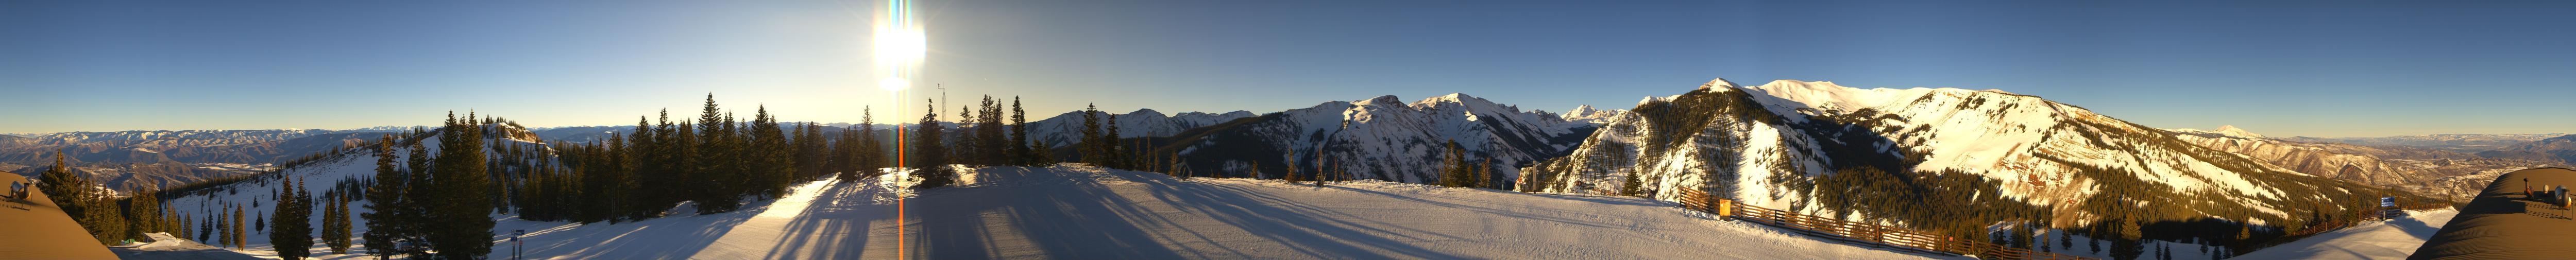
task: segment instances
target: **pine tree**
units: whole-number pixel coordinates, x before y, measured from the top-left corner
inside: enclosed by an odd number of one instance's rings
[[[231,223],[227,238],[228,240],[224,243],[234,246],[236,250],[243,249],[248,237],[246,232],[250,230],[245,228],[245,208],[237,207],[232,207],[233,214],[231,219]]]
[[[942,127],[938,125],[936,112],[930,112],[923,116],[918,125],[919,129],[913,133],[916,140],[911,144],[910,159],[914,160],[908,164],[916,168],[913,176],[921,180],[912,188],[917,189],[926,189],[942,187],[952,184],[954,177],[948,161],[945,157],[948,153],[942,141]]]
[[[1282,178],[1285,182],[1293,184],[1303,180],[1299,173],[1296,161],[1296,156],[1291,152],[1285,159],[1288,163],[1285,165],[1286,171]]]
[[[1478,172],[1476,173],[1477,185],[1479,187],[1493,189],[1499,187],[1493,183],[1492,157],[1487,157],[1485,161],[1477,166]]]
[[[1464,187],[1466,182],[1465,178],[1471,170],[1466,168],[1467,164],[1463,150],[1455,140],[1448,140],[1443,143],[1443,157],[1440,170],[1437,174],[1437,184],[1446,187]]]
[[[2057,247],[2062,248],[2072,249],[2072,238],[2073,234],[2067,230],[2061,230],[2052,233],[2061,233],[2057,235],[2059,242]]]
[[[1088,104],[1083,112],[1084,127],[1081,131],[1082,138],[1078,145],[1083,148],[1080,152],[1084,163],[1099,167],[1105,167],[1107,162],[1104,160],[1108,141],[1103,140],[1098,116],[1099,112],[1094,105]]]
[[[2014,241],[2010,245],[2014,248],[2019,248],[2028,249],[2033,248],[2034,234],[2035,229],[2030,223],[2019,223],[2011,226],[2014,237]]]
[[[821,171],[823,163],[823,157],[817,155],[824,153],[821,146],[814,143],[819,140],[817,131],[812,123],[804,123],[794,128],[794,133],[789,142],[793,147],[794,175],[798,177],[808,176]]]
[[[123,221],[127,224],[125,236],[129,238],[147,238],[146,233],[163,232],[167,231],[161,229],[163,222],[159,216],[162,212],[155,194],[157,192],[144,191],[136,192],[134,196],[126,199]]]
[[[279,257],[290,260],[299,259],[310,256],[309,248],[312,244],[311,224],[308,219],[311,215],[309,199],[300,183],[295,178],[284,178],[285,182],[276,196],[277,202],[273,208],[274,222],[270,224],[269,240]]]
[[[86,204],[81,201],[92,196],[91,182],[70,170],[64,154],[58,151],[54,153],[55,163],[39,176],[36,191],[30,193],[44,193],[55,207],[62,209],[68,215],[75,218],[83,217]],[[98,225],[94,223],[83,222],[83,226]]]
[[[883,144],[877,139],[871,112],[863,112],[863,119],[860,130],[856,134],[858,144],[853,146],[856,151],[852,165],[862,175],[852,176],[846,176],[842,179],[854,181],[858,177],[873,177],[881,174],[881,169],[885,167],[886,157],[883,148]]]
[[[423,229],[426,240],[441,259],[470,259],[482,257],[490,252],[491,227],[495,224],[488,216],[496,207],[484,194],[494,190],[487,173],[488,160],[480,126],[472,123],[470,112],[468,118],[460,121],[452,116],[440,137],[441,148],[430,173],[432,179],[416,189],[426,189],[421,198],[427,209]]]
[[[100,243],[107,245],[114,245],[121,244],[127,239],[128,227],[125,220],[123,209],[118,206],[104,194],[93,193],[90,197],[78,200],[74,203],[85,204],[83,214],[79,221]]]
[[[1103,162],[1106,168],[1115,169],[1128,169],[1125,158],[1125,148],[1118,145],[1123,139],[1120,134],[1116,114],[1109,114],[1107,117],[1107,127],[1104,138],[1104,143]]]
[[[373,180],[366,190],[365,200],[372,202],[367,207],[372,211],[361,216],[371,221],[366,225],[371,229],[363,234],[369,253],[381,259],[391,256],[397,241],[412,236],[402,233],[408,229],[396,227],[407,220],[401,219],[396,215],[408,213],[402,209],[407,202],[403,195],[409,184],[407,175],[398,164],[395,146],[397,142],[393,135],[381,136],[376,147],[377,167]]]
[[[974,167],[980,163],[977,153],[980,144],[979,136],[971,131],[978,121],[975,113],[981,111],[964,106],[958,110],[960,120],[954,122],[957,127],[949,138],[951,142],[949,148],[951,163],[964,164]]]
[[[195,224],[196,232],[193,233],[195,240],[219,244],[221,243],[212,240],[214,234],[218,232],[213,229],[214,217],[220,214],[207,214],[197,219]]]
[[[792,184],[796,176],[792,157],[796,156],[795,152],[797,148],[792,147],[775,117],[767,112],[764,105],[757,107],[755,117],[751,124],[749,150],[742,151],[749,160],[744,167],[750,169],[749,173],[760,182],[753,184],[755,188],[746,190],[747,192],[772,198],[779,198],[788,195],[788,186]]]
[[[325,214],[325,221],[326,225],[323,237],[324,241],[332,251],[332,254],[347,254],[347,250],[351,247],[352,240],[351,235],[352,223],[349,219],[348,201],[340,196],[331,196],[330,205]]]
[[[1017,165],[1016,160],[1012,160],[1011,147],[1019,146],[1009,135],[1002,119],[1004,113],[1001,104],[990,95],[984,95],[981,105],[981,115],[976,132],[979,142],[979,161],[986,165]]]
[[[1008,138],[1009,148],[1008,154],[1012,159],[1011,164],[1022,166],[1042,166],[1037,162],[1041,161],[1034,150],[1033,141],[1027,138],[1027,127],[1026,114],[1022,108],[1019,96],[1014,96],[1012,100],[1010,134]]]
[[[2115,220],[2112,224],[2117,225],[2115,232],[2117,236],[2113,241],[2110,256],[2117,260],[2133,260],[2144,255],[2147,249],[2139,237],[2139,227],[2137,222],[2126,220]]]
[[[744,184],[755,182],[753,176],[743,176],[743,154],[736,150],[740,137],[734,128],[736,123],[733,117],[721,111],[710,93],[707,99],[697,126],[696,169],[689,173],[689,181],[695,189],[690,199],[696,203],[696,212],[701,215],[728,212],[738,207]]]

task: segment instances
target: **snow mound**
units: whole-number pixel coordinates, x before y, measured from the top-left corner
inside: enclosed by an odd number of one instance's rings
[[[2300,240],[2244,254],[2231,259],[2400,259],[2407,258],[2453,218],[2459,211],[2447,209],[2409,212],[2409,216],[2385,221],[2366,223],[2343,229],[2319,234]]]
[[[261,259],[259,258],[190,240],[178,238],[168,233],[147,233],[146,235],[151,241],[110,248],[121,259],[135,260],[140,259]]]

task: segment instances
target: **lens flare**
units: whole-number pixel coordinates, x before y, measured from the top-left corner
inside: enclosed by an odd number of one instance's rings
[[[899,77],[887,77],[878,82],[880,88],[889,91],[901,91],[909,88],[911,83],[909,81]]]

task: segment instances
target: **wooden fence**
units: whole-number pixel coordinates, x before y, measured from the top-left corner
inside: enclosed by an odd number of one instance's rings
[[[1907,249],[1963,255],[1973,255],[1988,259],[2092,259],[2082,257],[2038,251],[1969,239],[1961,239],[1938,234],[1870,223],[1856,222],[1734,203],[1728,200],[1710,198],[1702,191],[1684,189],[1681,194],[1681,208],[1715,214],[1723,218],[1732,218],[1777,227],[1791,229],[1830,238],[1892,246]]]

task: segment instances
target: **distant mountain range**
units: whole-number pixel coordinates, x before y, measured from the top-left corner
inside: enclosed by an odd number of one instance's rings
[[[360,130],[177,130],[45,133],[22,136],[0,136],[0,169],[33,177],[54,164],[54,152],[62,152],[75,170],[110,188],[121,191],[151,189],[218,177],[244,175],[267,169],[269,164],[320,153],[394,132],[389,130],[371,128]]]
[[[2454,147],[2452,142],[2418,142],[2414,145],[2360,145],[2330,142],[2307,142],[2268,138],[2230,126],[2222,126],[2218,131],[2188,129],[2173,130],[2177,139],[2214,149],[2234,153],[2305,174],[2376,186],[2397,188],[2421,194],[2464,203],[2480,191],[2494,176],[2511,171],[2541,167],[2567,165],[2554,158],[2511,158],[2481,154],[2462,153],[2435,147]]]
[[[1150,141],[1153,147],[1145,153],[1151,156],[1177,156],[1177,159],[1153,157],[1149,163],[1203,176],[1278,177],[1292,170],[1309,175],[1320,172],[1347,172],[1354,179],[1376,179],[1413,183],[1432,183],[1440,178],[1435,174],[1444,163],[1448,142],[1457,142],[1474,168],[1491,168],[1496,186],[1505,187],[1518,170],[1513,166],[1564,155],[1597,126],[1593,123],[1570,121],[1551,113],[1524,110],[1464,94],[1449,94],[1406,103],[1392,95],[1354,101],[1329,101],[1311,107],[1271,113],[1180,131],[1175,135]]]

